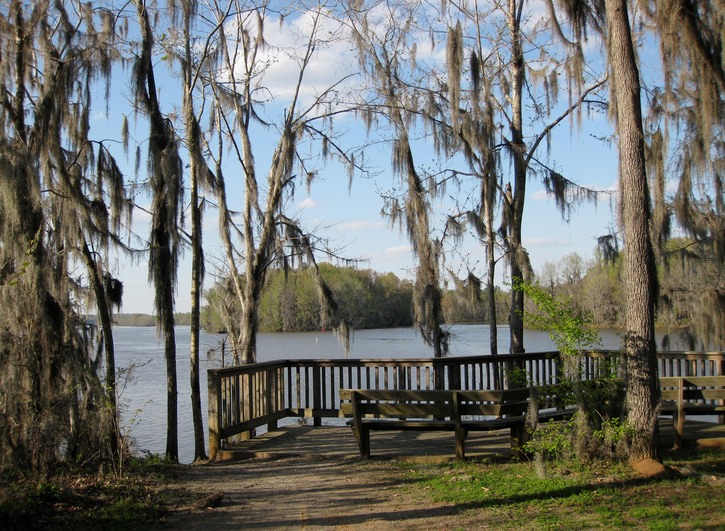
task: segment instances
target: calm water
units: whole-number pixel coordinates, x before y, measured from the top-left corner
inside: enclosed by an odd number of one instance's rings
[[[163,454],[165,450],[166,424],[166,381],[163,348],[154,327],[116,327],[114,331],[120,396],[124,431],[135,440],[135,450]],[[309,333],[261,333],[258,337],[258,358],[259,362],[283,359],[344,359],[344,351],[331,332],[313,332]],[[350,358],[416,358],[432,356],[432,351],[411,328],[366,330],[355,332],[351,347]],[[176,327],[177,368],[179,395],[179,455],[181,463],[189,463],[193,458],[193,425],[191,415],[189,352],[190,327]],[[487,325],[454,325],[451,329],[453,338],[450,344],[451,356],[483,355],[488,353],[489,330]],[[221,344],[226,336],[202,332],[200,354],[202,405],[205,427],[207,406],[206,369],[221,367]],[[525,343],[528,353],[553,350],[554,346],[545,332],[526,331]],[[614,330],[601,331],[602,349],[618,349],[621,341]],[[506,353],[509,346],[508,327],[499,327],[499,352]]]

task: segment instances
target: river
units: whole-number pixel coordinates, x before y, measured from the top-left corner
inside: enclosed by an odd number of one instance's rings
[[[114,332],[123,433],[133,441],[133,448],[138,453],[164,454],[165,450],[166,424],[166,377],[163,347],[154,327],[115,327]],[[259,333],[258,338],[258,358],[259,362],[283,359],[344,359],[344,351],[331,331],[302,333]],[[357,330],[352,338],[350,358],[409,358],[432,357],[432,351],[411,328]],[[190,327],[176,327],[179,430],[179,458],[183,464],[193,460],[193,426],[191,412],[189,355],[190,347]],[[450,356],[469,356],[488,354],[489,326],[472,324],[451,326]],[[202,406],[205,429],[207,406],[206,370],[222,366],[221,344],[226,336],[201,332],[200,358]],[[546,333],[526,330],[525,345],[528,352],[554,351],[554,346]],[[603,349],[617,349],[620,345],[620,339],[615,330],[600,331]],[[509,342],[508,327],[501,326],[498,333],[499,353],[508,352]],[[229,366],[231,360],[225,359],[225,364]]]

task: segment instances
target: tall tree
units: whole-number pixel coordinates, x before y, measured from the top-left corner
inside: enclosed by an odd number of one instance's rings
[[[150,239],[149,277],[154,287],[154,303],[157,315],[158,330],[163,334],[167,384],[167,438],[165,454],[169,460],[178,460],[178,392],[176,362],[176,348],[174,312],[174,291],[176,286],[180,238],[178,229],[180,209],[183,193],[181,160],[179,156],[176,136],[171,123],[163,114],[158,97],[153,61],[154,35],[151,24],[151,17],[144,0],[135,0],[142,39],[138,56],[134,65],[134,78],[137,108],[148,115],[150,123],[149,146],[149,184],[152,196],[152,223]]]
[[[625,232],[626,244],[624,263],[624,275],[626,286],[626,317],[624,346],[627,363],[627,416],[636,433],[631,450],[632,457],[657,457],[657,411],[659,400],[654,322],[657,284],[650,230],[651,211],[646,171],[640,81],[626,0],[606,0],[605,5],[608,30],[608,51],[612,74],[612,88],[619,149],[619,178],[621,198],[621,216]]]
[[[19,1],[9,1],[0,8],[0,72],[2,132],[0,146],[0,298],[2,317],[0,340],[0,441],[3,466],[16,466],[43,474],[56,462],[107,452],[117,440],[117,412],[115,408],[115,379],[109,301],[114,299],[106,286],[114,283],[103,258],[110,245],[116,242],[124,212],[128,213],[121,173],[103,143],[94,143],[90,137],[91,97],[99,87],[109,97],[111,66],[118,57],[115,48],[115,20],[107,10],[97,10],[89,3],[76,10],[61,2],[37,2],[31,6]],[[106,390],[97,373],[101,360],[96,354],[81,300],[96,306],[106,349]],[[85,263],[89,285],[79,282],[75,268]]]
[[[331,45],[337,37],[337,28],[330,25],[325,6],[297,4],[286,11],[276,2],[232,0],[224,5],[217,5],[203,15],[215,25],[226,29],[217,33],[213,45],[217,62],[204,71],[204,82],[212,98],[214,140],[208,138],[209,154],[214,160],[221,235],[229,278],[241,310],[238,324],[229,328],[236,363],[252,363],[256,361],[256,340],[259,302],[268,270],[274,266],[288,267],[297,261],[306,262],[317,272],[315,253],[328,251],[321,240],[304,231],[299,220],[287,216],[286,211],[298,185],[310,186],[316,175],[316,165],[334,157],[352,171],[357,165],[353,155],[344,151],[334,137],[333,118],[346,111],[339,98],[345,76],[329,86],[312,88],[306,85],[308,72],[318,58],[318,52]],[[317,274],[318,292],[325,317],[338,331],[348,347],[348,323],[341,317],[322,276]],[[293,76],[287,71],[285,77],[291,80],[281,96],[277,87],[265,86],[266,74],[278,59],[288,60],[286,64],[296,69]],[[290,20],[297,32],[296,41],[290,48],[274,48],[268,41],[271,31]],[[240,221],[235,220],[232,209],[236,199],[227,194],[228,167],[238,168],[243,191]],[[265,181],[260,175],[258,155],[270,146],[254,141],[261,130],[276,131],[277,141],[273,148]],[[300,150],[304,145],[316,145],[321,156],[311,157]]]
[[[201,397],[199,363],[199,352],[201,295],[204,273],[204,256],[202,244],[202,206],[199,195],[202,187],[213,188],[213,175],[207,166],[202,149],[203,138],[194,103],[195,90],[196,84],[200,82],[200,74],[209,53],[208,45],[201,50],[200,58],[195,58],[192,49],[196,42],[192,37],[192,27],[196,13],[196,3],[189,0],[185,0],[182,7],[182,37],[183,45],[182,68],[184,92],[183,97],[183,112],[189,161],[189,176],[191,223],[191,242],[192,260],[191,283],[190,372],[191,397],[194,432],[194,461],[206,459],[204,426],[201,405]],[[210,34],[205,41],[209,43]]]
[[[661,211],[652,216],[645,144],[646,132],[642,110],[642,92],[633,31],[630,21],[629,4],[626,0],[607,0],[576,5],[564,5],[565,11],[573,25],[581,31],[592,22],[602,31],[601,20],[606,22],[607,51],[612,80],[612,115],[616,123],[619,153],[620,217],[624,232],[625,318],[626,331],[624,345],[627,364],[627,417],[636,432],[630,450],[632,458],[658,458],[657,410],[659,399],[654,329],[658,282],[654,261],[653,231],[659,241],[665,240],[663,226],[667,216]],[[718,145],[712,143],[713,124],[722,125],[723,74],[721,25],[723,18],[723,9],[718,2],[704,2],[702,7],[710,16],[702,18],[693,3],[660,1],[652,3],[655,35],[661,39],[666,91],[672,108],[660,107],[660,114],[679,113],[683,108],[671,92],[673,72],[678,72],[685,81],[684,85],[696,95],[692,99],[682,98],[680,102],[694,102],[696,121],[690,122],[701,154],[708,153]],[[655,206],[663,206],[663,177],[659,176],[655,185]],[[686,228],[693,219],[702,219],[688,211],[681,219]],[[720,190],[720,205],[722,193],[721,177],[715,177],[713,190]],[[682,57],[689,57],[691,72],[682,67]],[[683,179],[679,185],[689,189],[691,180]],[[686,167],[699,159],[687,155]],[[680,29],[684,29],[685,40],[679,37]],[[650,147],[660,161],[662,156]]]

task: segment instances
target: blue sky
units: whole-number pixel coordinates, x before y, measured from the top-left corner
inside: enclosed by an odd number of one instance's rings
[[[308,193],[304,186],[299,186],[288,214],[297,214],[305,227],[330,241],[344,256],[364,260],[359,266],[383,272],[391,271],[401,277],[412,278],[415,263],[406,234],[390,224],[379,214],[384,202],[379,194],[397,184],[389,169],[390,150],[388,145],[375,145],[365,149],[366,159],[375,171],[368,177],[356,176],[348,190],[348,177],[344,169],[334,164],[323,167]],[[563,220],[552,199],[546,196],[542,184],[532,177],[528,184],[523,230],[523,241],[536,272],[548,261],[557,261],[574,251],[585,258],[591,257],[598,236],[605,234],[616,222],[616,196],[603,196],[598,205],[584,204],[574,210],[568,223]],[[581,130],[572,130],[569,121],[562,122],[552,136],[552,160],[562,174],[581,185],[601,190],[615,190],[617,179],[617,148],[595,139],[592,133],[600,137],[610,135],[612,129],[603,113],[586,120]],[[153,313],[153,295],[148,280],[146,259],[131,264],[126,258],[116,257],[114,274],[124,283],[123,313]],[[218,237],[217,211],[210,208],[205,215],[204,237],[207,268],[205,287],[211,287],[216,269],[225,261]],[[290,58],[280,54],[267,75],[266,86],[279,89],[275,96],[281,101],[277,108],[270,106],[270,116],[284,108],[285,90],[289,87]],[[109,118],[99,117],[94,126],[104,135],[118,136],[120,129],[119,110],[128,105],[130,89],[114,83],[114,101]],[[328,67],[332,58],[344,55],[340,48],[323,49],[312,69],[309,88],[323,86],[341,73]],[[179,267],[176,311],[187,312],[190,308],[190,251],[187,250]],[[268,39],[281,48],[293,46],[291,34],[304,33],[304,20],[290,20]],[[172,110],[178,79],[164,74],[159,68],[161,99],[168,113]],[[260,175],[264,176],[264,159],[269,156],[270,138],[255,138]],[[459,251],[470,255],[470,260],[484,260],[484,249],[474,241],[465,241]],[[133,231],[141,237],[148,236],[148,214],[136,212]],[[351,132],[347,135],[359,144],[365,141],[358,124],[342,122],[341,127]],[[141,118],[132,130],[133,137],[144,138],[148,131],[148,124]],[[445,202],[435,204],[437,211],[443,215],[451,205]],[[498,284],[504,280],[505,267],[503,261],[498,266]],[[149,203],[147,198],[139,197],[138,202],[143,205]],[[230,198],[235,194],[233,183],[230,189]],[[504,174],[504,182],[511,180]]]

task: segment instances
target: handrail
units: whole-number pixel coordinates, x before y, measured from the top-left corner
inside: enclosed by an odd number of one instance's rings
[[[279,420],[288,417],[312,418],[315,426],[321,425],[322,419],[340,417],[339,389],[348,388],[371,389],[444,389],[483,390],[500,388],[506,376],[522,378],[522,383],[539,386],[558,383],[561,372],[559,352],[541,352],[511,355],[435,358],[283,360],[208,370],[209,409],[208,414],[210,455],[215,456],[225,439],[232,437],[249,438],[257,427],[267,425],[268,430],[275,429]],[[725,375],[725,352],[658,352],[658,368],[661,376]],[[591,379],[605,374],[623,376],[623,367],[618,351],[588,351],[581,361],[581,379]]]

